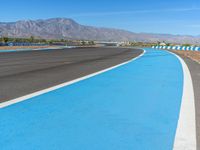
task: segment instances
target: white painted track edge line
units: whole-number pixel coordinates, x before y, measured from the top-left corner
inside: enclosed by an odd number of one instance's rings
[[[175,139],[174,143],[173,150],[195,150],[197,149],[196,138],[196,132],[195,105],[195,101],[194,92],[193,83],[190,71],[187,65],[183,59],[177,55],[173,53],[168,51],[170,53],[174,55],[178,58],[182,65],[184,76],[183,93],[181,107],[180,112],[177,129],[176,132]]]
[[[106,72],[114,69],[127,64],[138,59],[143,56],[146,52],[147,51],[143,50],[143,53],[136,57],[130,60],[120,64],[114,66],[97,72],[81,77],[77,79],[75,79],[71,81],[60,84],[46,89],[35,92],[31,94],[26,95],[18,98],[14,99],[1,103],[0,104],[0,109],[3,108],[7,107],[14,104],[24,101],[29,99],[46,93],[62,88],[73,84],[81,81],[84,80],[88,79],[95,76]]]

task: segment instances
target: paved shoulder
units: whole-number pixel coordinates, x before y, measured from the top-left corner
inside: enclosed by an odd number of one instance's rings
[[[200,148],[200,109],[199,111],[200,105],[200,91],[199,93],[200,89],[200,64],[199,64],[188,58],[184,56],[179,54],[180,57],[182,57],[188,66],[192,77],[194,89],[195,100],[196,114],[196,124],[197,140],[197,149],[199,150]]]

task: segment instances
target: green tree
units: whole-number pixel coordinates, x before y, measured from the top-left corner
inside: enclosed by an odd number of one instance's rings
[[[48,40],[48,44],[50,44],[50,45],[54,43],[54,41],[52,40]]]
[[[86,45],[86,42],[85,41],[81,41],[82,46],[83,45]]]
[[[2,42],[6,43],[10,40],[9,39],[8,37],[2,37]]]
[[[33,43],[34,43],[35,39],[34,36],[31,36],[30,38],[30,42]]]
[[[93,41],[89,41],[89,43],[87,44],[91,45],[95,45],[95,42]]]
[[[191,46],[191,44],[184,44],[181,46]]]

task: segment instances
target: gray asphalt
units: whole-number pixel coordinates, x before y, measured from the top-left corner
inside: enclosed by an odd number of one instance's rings
[[[200,64],[199,64],[196,62],[182,55],[178,55],[182,57],[188,66],[191,73],[192,78],[193,82],[194,89],[195,101],[196,117],[196,123],[197,139],[197,150],[200,150]]]
[[[121,48],[77,48],[75,49],[52,50],[44,51],[36,51],[18,52],[4,53],[0,53],[0,102],[4,102],[13,99],[41,90],[75,79],[107,68],[121,63],[131,59],[141,54],[142,50],[131,49]]]

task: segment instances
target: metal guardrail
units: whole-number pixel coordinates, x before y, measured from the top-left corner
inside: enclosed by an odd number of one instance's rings
[[[191,47],[183,46],[152,46],[152,48],[157,49],[162,49],[173,50],[177,50],[190,51],[200,51],[200,47],[195,47],[189,46]]]

